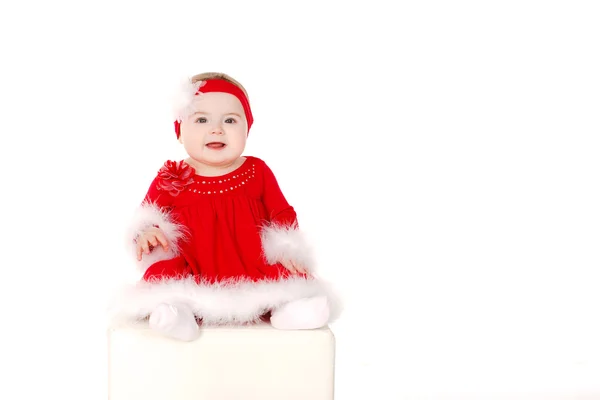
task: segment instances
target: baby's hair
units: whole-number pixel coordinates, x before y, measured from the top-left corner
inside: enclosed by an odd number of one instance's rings
[[[239,87],[245,94],[247,99],[249,100],[248,94],[245,88],[236,80],[230,76],[224,73],[216,72],[204,72],[206,73],[197,74],[191,78],[193,84],[199,81],[204,80],[220,79],[225,80]]]

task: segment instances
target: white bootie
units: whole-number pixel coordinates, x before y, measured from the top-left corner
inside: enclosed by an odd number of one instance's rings
[[[149,317],[149,327],[163,335],[182,341],[191,341],[199,337],[200,330],[194,315],[189,307],[182,305],[159,304]]]
[[[277,329],[287,330],[310,329],[316,329],[325,326],[329,320],[330,314],[328,299],[324,296],[313,297],[301,299],[290,302],[273,311],[270,320],[272,326]]]

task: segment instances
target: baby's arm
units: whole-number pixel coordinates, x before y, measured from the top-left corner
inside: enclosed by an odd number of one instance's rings
[[[155,178],[151,184],[143,201],[135,212],[129,233],[130,246],[136,257],[136,263],[140,272],[145,272],[148,267],[158,261],[173,258],[179,254],[179,248],[178,244],[184,235],[184,227],[177,222],[170,211],[168,193],[164,191],[159,191],[157,185],[158,178]],[[162,249],[154,248],[160,244]]]
[[[279,262],[292,271],[307,272],[313,268],[313,261],[312,250],[299,227],[296,213],[294,209],[288,202],[282,192],[275,176],[270,168],[264,163],[263,184],[263,193],[262,197],[269,219],[269,223],[262,227],[262,243],[264,253],[268,262],[273,264]]]

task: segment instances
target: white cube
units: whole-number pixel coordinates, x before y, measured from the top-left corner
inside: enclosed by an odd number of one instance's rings
[[[332,400],[334,396],[334,374],[335,342],[334,335],[328,327],[312,330],[283,331],[274,329],[268,323],[250,326],[203,327],[200,338],[192,342],[182,342],[161,337],[146,328],[114,328],[108,330],[109,348],[109,400],[226,400],[256,399],[265,400]]]

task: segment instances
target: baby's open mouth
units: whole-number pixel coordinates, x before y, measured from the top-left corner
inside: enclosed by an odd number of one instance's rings
[[[226,146],[224,143],[218,142],[209,142],[211,143],[207,143],[206,146],[212,149],[221,149],[225,147]]]

